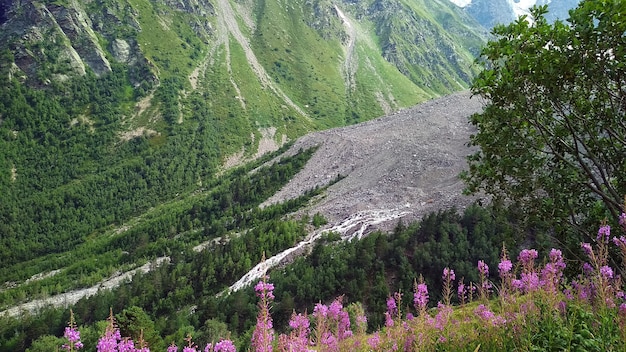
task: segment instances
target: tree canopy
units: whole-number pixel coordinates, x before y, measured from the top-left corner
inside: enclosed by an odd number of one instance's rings
[[[472,93],[486,99],[484,112],[471,116],[471,122],[478,129],[469,142],[478,150],[468,158],[469,170],[462,175],[470,192],[484,192],[499,200],[511,201],[530,214],[539,215],[561,230],[572,224],[581,231],[586,220],[596,221],[605,218],[616,222],[621,213],[626,187],[626,25],[626,2],[615,0],[583,0],[578,7],[570,11],[570,17],[566,22],[558,21],[550,24],[545,18],[547,6],[534,7],[529,17],[523,16],[511,24],[496,26],[492,32],[495,37],[483,48],[479,61],[484,68],[472,84]]]

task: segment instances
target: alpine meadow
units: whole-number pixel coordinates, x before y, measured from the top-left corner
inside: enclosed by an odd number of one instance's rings
[[[626,2],[619,0],[544,0],[517,2],[510,0],[0,0],[0,351],[468,351],[626,351],[626,130]]]

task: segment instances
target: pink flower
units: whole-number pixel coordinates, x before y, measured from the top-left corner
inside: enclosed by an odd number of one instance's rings
[[[322,317],[324,318],[327,317],[328,313],[328,308],[327,306],[320,303],[317,303],[314,308],[313,315],[313,316],[317,318]]]
[[[120,333],[118,329],[112,329],[114,330],[107,329],[104,336],[100,337],[96,346],[98,352],[116,352],[118,341],[122,340],[121,339]]]
[[[390,316],[395,316],[397,312],[397,307],[396,302],[394,298],[390,296],[387,300],[386,302],[387,306],[387,310]]]
[[[592,265],[590,263],[586,262],[584,262],[582,268],[583,268],[583,272],[588,275],[592,273],[593,273],[594,269]]]
[[[485,276],[488,276],[489,274],[489,268],[487,264],[484,261],[480,260],[478,262],[478,267],[479,273]]]
[[[458,284],[457,294],[459,298],[462,302],[464,301],[466,292],[466,288],[463,282]]]
[[[425,283],[421,283],[416,285],[416,290],[414,293],[414,303],[415,305],[418,310],[425,309],[429,298],[427,285]]]
[[[328,309],[328,316],[334,319],[336,319],[339,317],[339,313],[342,311],[343,307],[341,301],[341,299],[335,299],[330,305]]]
[[[257,323],[252,335],[252,348],[257,352],[271,352],[273,347],[272,344],[274,337],[273,322],[270,313],[270,303],[274,296],[272,293],[274,285],[266,282],[266,276],[255,286],[255,290],[260,298],[259,305],[258,303],[259,309],[257,317]],[[215,349],[217,349],[217,345],[216,343]]]
[[[534,249],[525,249],[520,252],[520,253],[517,259],[525,265],[528,265],[535,260],[538,256],[538,252]]]
[[[227,339],[225,339],[215,344],[214,351],[215,352],[236,352],[236,350],[234,345],[232,341]]]
[[[289,325],[292,329],[296,330],[301,329],[308,329],[310,325],[309,319],[301,314],[297,314],[297,315],[294,314],[290,320]]]
[[[499,272],[500,276],[502,276],[507,273],[509,273],[512,269],[513,266],[511,261],[509,260],[502,260],[498,265]]]
[[[611,229],[609,225],[604,225],[599,228],[597,237],[597,241],[603,243],[607,243],[609,239],[610,235],[610,231]]]
[[[127,338],[123,339],[125,340],[119,342],[117,348],[118,348],[118,352],[132,352],[136,351],[133,341]]]
[[[482,319],[487,321],[491,321],[495,316],[495,314],[488,309],[485,305],[481,304],[474,310],[474,314]]]
[[[626,237],[622,236],[618,237],[614,237],[613,239],[613,243],[617,246],[626,248]]]
[[[613,271],[611,267],[607,266],[602,266],[600,269],[600,273],[602,276],[604,278],[608,280],[613,278]]]
[[[455,274],[454,270],[450,269],[446,267],[446,268],[443,269],[443,274],[442,278],[445,280],[455,281]]]
[[[380,337],[378,332],[376,332],[372,337],[368,338],[367,342],[369,346],[372,350],[377,350],[381,342]]]
[[[329,332],[324,332],[322,335],[321,340],[321,344],[325,346],[324,350],[334,352],[339,351],[338,341],[337,340],[333,334]]]
[[[593,252],[592,249],[591,245],[588,243],[583,243],[582,242],[581,247],[587,256],[591,256]]]
[[[268,298],[270,299],[274,299],[275,298],[273,294],[274,286],[273,284],[265,282],[265,280],[262,280],[257,283],[254,288],[257,293],[257,295],[261,297],[263,295]]]

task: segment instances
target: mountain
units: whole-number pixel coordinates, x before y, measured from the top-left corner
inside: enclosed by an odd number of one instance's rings
[[[498,24],[507,24],[513,21],[520,16],[530,14],[530,8],[536,5],[548,5],[549,11],[546,17],[549,21],[560,20],[566,20],[569,16],[568,11],[578,5],[579,0],[449,0],[463,9],[470,15],[486,28],[491,28]]]
[[[195,192],[229,166],[251,159],[309,132],[368,120],[437,96],[466,88],[477,69],[472,63],[484,39],[481,27],[456,6],[446,1],[386,0],[329,2],[324,0],[283,2],[276,0],[185,0],[181,1],[117,0],[83,1],[70,0],[0,0],[0,70],[0,99],[0,186],[5,194],[0,210],[4,269],[50,253],[63,253],[112,226],[117,226],[172,198]]]
[[[456,193],[460,186],[454,176],[462,164],[468,127],[461,122],[481,105],[464,94],[438,101],[433,98],[467,89],[478,68],[473,62],[485,42],[486,31],[462,9],[447,1],[403,0],[334,1],[322,0],[0,0],[0,190],[0,350],[21,351],[46,334],[57,335],[67,321],[66,311],[55,310],[44,318],[25,313],[52,299],[63,306],[75,302],[77,318],[88,326],[106,317],[111,307],[116,313],[140,305],[166,335],[185,324],[198,329],[215,316],[210,311],[187,324],[174,318],[225,291],[265,258],[270,258],[317,234],[326,220],[329,228],[355,220],[366,233],[379,218],[359,218],[351,215],[365,214],[397,220],[397,206],[405,217],[418,217],[438,206],[467,204]],[[233,323],[233,331],[246,331],[247,317]],[[79,300],[80,292],[98,295],[94,300]],[[324,183],[299,182],[307,175]],[[391,117],[359,126],[385,114]],[[409,109],[421,102],[428,102],[416,110]]]
[[[0,0],[0,187],[3,193],[0,212],[0,311],[31,300],[89,287],[98,287],[119,272],[138,270],[148,263],[182,262],[199,255],[194,248],[223,239],[230,244],[250,246],[220,265],[210,292],[227,285],[261,260],[262,253],[273,254],[302,239],[310,224],[287,219],[328,185],[310,190],[300,197],[266,208],[257,207],[287,184],[314,154],[315,146],[255,173],[266,154],[288,145],[307,133],[368,121],[468,87],[478,68],[473,62],[486,38],[485,30],[464,11],[448,1],[402,0],[335,1],[321,0]],[[394,133],[373,132],[394,140]]]

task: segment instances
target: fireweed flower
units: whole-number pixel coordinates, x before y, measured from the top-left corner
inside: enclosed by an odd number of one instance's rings
[[[478,267],[480,283],[479,292],[481,299],[487,299],[490,290],[492,286],[490,282],[488,281],[489,269],[488,265],[484,261],[480,260],[478,262]]]
[[[289,325],[292,329],[297,330],[308,330],[310,326],[310,324],[309,319],[301,314],[297,314],[297,315],[294,313],[291,318],[289,322]]]
[[[387,306],[387,311],[391,317],[394,317],[397,313],[397,307],[396,302],[394,297],[389,296],[386,302]]]
[[[115,325],[115,320],[113,316],[112,310],[111,309],[109,318],[107,319],[108,323],[103,336],[101,336],[97,343],[96,348],[98,352],[117,352],[117,346],[119,341],[121,341],[121,337],[119,329]]]
[[[597,237],[597,241],[601,243],[607,243],[609,239],[610,235],[610,229],[611,229],[609,225],[604,225],[599,228]]]
[[[617,246],[621,248],[626,248],[626,237],[622,236],[618,237],[614,237],[613,239],[613,243]]]
[[[328,308],[328,316],[333,319],[338,319],[339,315],[343,308],[341,301],[342,300],[338,298],[333,301]]]
[[[321,339],[321,344],[326,347],[324,348],[326,349],[323,350],[332,352],[339,351],[338,341],[332,333],[327,331],[328,332],[324,332]]]
[[[132,352],[136,351],[133,340],[126,338],[124,340],[119,342],[117,348],[118,348],[118,352]]]
[[[545,265],[541,272],[540,286],[543,286],[546,291],[554,294],[556,293],[562,277],[566,265],[563,259],[561,250],[556,249],[552,249],[549,254],[550,262]]]
[[[267,277],[265,277],[255,286],[255,290],[260,298],[259,305],[259,311],[257,317],[257,322],[252,337],[252,348],[257,352],[272,352],[272,342],[274,338],[273,322],[269,311],[270,309],[270,303],[274,298],[273,291],[274,285],[266,282]]]
[[[537,250],[533,249],[525,249],[520,252],[518,259],[523,265],[529,265],[534,262],[534,260],[538,257],[538,253]]]
[[[82,342],[80,340],[80,332],[73,327],[67,327],[65,328],[64,337],[69,341],[69,345],[64,345],[61,347],[68,351],[72,351],[74,348],[77,350],[82,348],[83,346]]]
[[[525,290],[528,292],[536,291],[540,286],[540,282],[538,274],[535,272],[532,272],[528,273],[522,273],[520,276]]]
[[[498,267],[499,273],[501,277],[505,275],[503,274],[509,273],[512,269],[513,266],[511,261],[507,259],[506,260],[502,260],[498,265]]]
[[[600,273],[603,278],[607,280],[609,280],[613,278],[613,271],[611,267],[607,266],[602,266],[600,269]]]
[[[484,261],[480,260],[478,262],[478,267],[479,273],[485,276],[488,276],[489,274],[489,268],[487,264]]]
[[[367,329],[367,317],[364,315],[358,315],[356,318],[357,329],[357,333],[365,333],[365,332]]]
[[[310,322],[307,316],[300,314],[296,315],[294,311],[288,324],[293,331],[291,337],[288,339],[287,344],[289,346],[288,351],[306,351],[309,344]]]
[[[450,269],[446,267],[446,268],[443,269],[443,273],[442,277],[444,281],[447,280],[454,281],[455,279],[455,274],[454,270]]]
[[[319,318],[326,318],[328,314],[328,308],[326,305],[319,303],[317,303],[314,308],[313,315],[314,317]]]
[[[65,329],[64,333],[64,337],[68,340],[69,344],[65,344],[61,347],[68,351],[72,351],[81,349],[84,346],[80,339],[80,332],[76,328],[76,324],[74,320],[73,312],[70,309],[70,320],[67,327]]]
[[[121,338],[119,330],[115,329],[111,331],[106,330],[104,336],[101,336],[97,343],[96,347],[98,352],[116,352],[118,342]]]
[[[582,267],[583,271],[586,275],[590,275],[594,270],[593,266],[589,263],[588,262],[584,262]]]
[[[236,352],[236,350],[234,345],[232,341],[227,339],[225,339],[215,344],[214,351],[215,352]]]
[[[593,253],[593,251],[591,245],[592,244],[587,243],[583,243],[582,242],[581,247],[587,256],[591,257]]]
[[[369,346],[372,350],[377,350],[381,342],[379,332],[375,332],[372,337],[368,338],[367,342]]]
[[[439,302],[437,309],[437,313],[435,317],[434,327],[442,332],[448,325],[452,316],[453,310],[451,306],[444,305]]]
[[[386,302],[387,308],[387,312],[385,312],[385,326],[390,327],[394,325],[394,319],[395,317],[398,313],[396,301],[395,297],[389,296]]]
[[[461,303],[461,305],[464,305],[465,304],[466,294],[466,289],[465,285],[462,280],[461,280],[458,285],[457,292],[458,298]]]
[[[491,321],[495,316],[495,314],[488,309],[485,305],[481,304],[474,310],[474,314],[480,318],[487,321]]]
[[[265,297],[269,299],[273,299],[275,298],[273,294],[274,286],[273,284],[269,283],[266,282],[262,280],[257,283],[254,288],[257,293],[257,296],[261,297]]]
[[[386,312],[384,313],[385,319],[385,325],[386,327],[390,327],[394,326],[394,321],[392,317],[389,313],[390,312]]]
[[[167,348],[167,352],[178,352],[178,347],[173,343]]]
[[[443,287],[443,298],[444,304],[449,305],[450,305],[451,298],[452,294],[452,283],[455,279],[455,275],[454,270],[450,269],[447,267],[442,270],[444,271],[443,272],[442,277],[444,282]]]
[[[414,300],[414,304],[418,312],[425,312],[429,297],[427,285],[423,282],[415,285]]]

